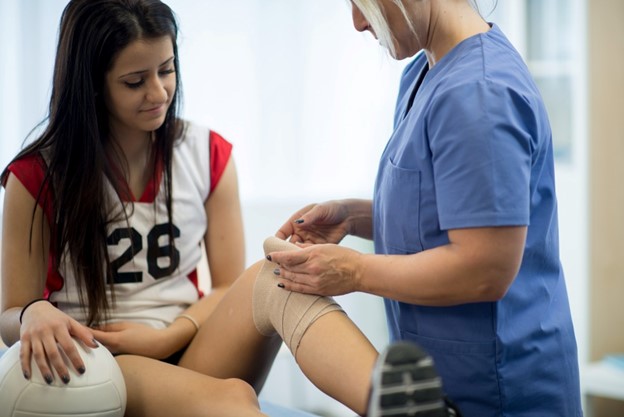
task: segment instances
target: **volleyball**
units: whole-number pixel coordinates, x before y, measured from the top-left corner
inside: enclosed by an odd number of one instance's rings
[[[103,346],[93,349],[86,347],[74,340],[77,346],[85,366],[86,373],[79,375],[65,356],[64,360],[70,372],[70,383],[64,384],[58,374],[54,371],[54,382],[49,385],[45,382],[33,359],[30,380],[24,378],[19,359],[20,342],[14,344],[0,358],[0,417],[123,417],[126,406],[126,391],[122,373],[112,354]]]

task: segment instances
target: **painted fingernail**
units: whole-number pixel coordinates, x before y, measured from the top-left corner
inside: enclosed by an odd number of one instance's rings
[[[285,285],[283,283],[279,283],[276,285],[280,288],[285,288]]]
[[[84,374],[86,371],[85,367],[83,366],[81,366],[77,368],[77,370],[80,374]]]
[[[28,372],[24,371],[23,374],[24,378],[27,380],[31,379],[30,378],[30,374]]]
[[[53,380],[53,379],[52,375],[48,374],[44,376],[44,378],[45,382],[49,385],[52,384]]]
[[[70,378],[69,375],[63,375],[61,378],[63,382],[63,383],[68,384],[70,382]]]
[[[294,223],[299,224],[305,223],[304,222],[304,220],[302,219],[298,219],[294,221]]]
[[[272,259],[270,255],[266,255],[266,259],[269,261],[272,261]]]
[[[280,274],[280,270],[279,268],[275,268],[273,272],[274,274],[279,276]]]

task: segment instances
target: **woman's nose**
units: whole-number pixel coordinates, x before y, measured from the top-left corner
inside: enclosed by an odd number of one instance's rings
[[[369,27],[369,23],[356,5],[352,1],[352,16],[353,24],[356,30],[360,32],[366,31]]]
[[[162,81],[159,77],[154,77],[149,81],[148,88],[146,96],[147,96],[148,101],[156,103],[165,102],[167,99],[168,94],[166,89]]]

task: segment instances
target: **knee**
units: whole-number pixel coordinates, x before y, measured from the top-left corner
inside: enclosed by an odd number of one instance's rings
[[[224,395],[231,400],[234,404],[238,403],[247,405],[248,406],[255,406],[259,407],[259,404],[257,394],[254,389],[250,384],[243,380],[235,378],[231,378],[223,380],[224,391]]]
[[[215,415],[224,416],[253,416],[260,415],[260,408],[257,395],[252,386],[243,380],[235,378],[221,379],[216,385],[212,384],[205,390],[204,395],[198,396],[193,405],[197,411],[199,416],[211,416]]]

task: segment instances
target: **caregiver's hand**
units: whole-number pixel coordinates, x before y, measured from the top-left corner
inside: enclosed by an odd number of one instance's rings
[[[290,237],[290,242],[297,243],[312,243],[316,244],[327,243],[338,243],[348,234],[360,235],[356,230],[364,218],[364,224],[370,223],[370,202],[361,200],[353,200],[337,200],[316,204],[309,205],[298,211],[283,225],[277,231],[276,236],[285,240]]]
[[[359,286],[360,268],[362,264],[359,259],[364,255],[351,249],[332,244],[309,245],[300,250],[273,252],[269,253],[271,260],[279,265],[274,272],[285,290],[327,296],[341,295],[360,290]]]

